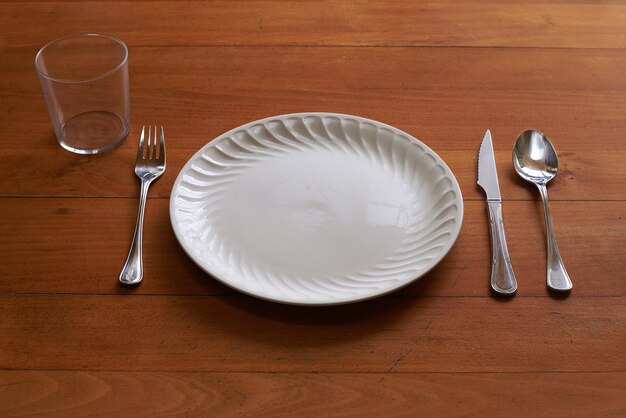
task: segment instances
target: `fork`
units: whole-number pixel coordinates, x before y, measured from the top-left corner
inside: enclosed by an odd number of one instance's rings
[[[160,127],[160,140],[157,147],[157,126],[152,132],[152,127],[148,126],[147,137],[147,141],[145,141],[145,125],[141,133],[137,154],[135,166],[135,173],[141,182],[140,195],[140,200],[136,224],[132,241],[128,256],[119,276],[119,283],[126,286],[131,286],[140,284],[143,278],[142,243],[144,211],[149,185],[156,179],[164,173],[166,166],[166,156],[163,126]]]

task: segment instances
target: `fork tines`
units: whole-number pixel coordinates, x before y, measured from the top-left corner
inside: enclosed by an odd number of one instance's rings
[[[160,139],[157,143],[157,126],[148,126],[148,138],[145,142],[145,130],[146,126],[143,126],[138,147],[138,159],[140,155],[142,159],[151,159],[164,160],[165,158],[164,131],[163,126],[160,126]]]

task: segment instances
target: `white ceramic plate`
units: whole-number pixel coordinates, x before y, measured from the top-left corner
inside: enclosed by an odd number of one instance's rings
[[[348,115],[324,113],[305,113],[278,116],[252,122],[223,134],[200,149],[181,170],[171,192],[170,215],[174,231],[184,250],[202,269],[229,286],[260,298],[292,304],[325,305],[353,302],[379,296],[411,283],[435,266],[448,252],[458,236],[463,216],[463,202],[459,186],[452,172],[438,155],[420,141],[393,127],[375,121]]]

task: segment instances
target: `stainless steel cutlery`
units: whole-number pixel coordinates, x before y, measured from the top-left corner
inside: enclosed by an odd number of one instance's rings
[[[540,192],[543,203],[547,233],[547,285],[550,289],[558,291],[568,291],[572,289],[572,283],[562,261],[554,233],[549,208],[546,184],[558,174],[558,159],[554,148],[546,136],[535,130],[527,130],[518,137],[513,150],[513,164],[517,174],[525,180],[536,185]],[[478,163],[478,184],[485,192],[488,210],[491,240],[491,287],[497,293],[503,295],[513,295],[517,289],[517,282],[512,267],[506,242],[502,212],[502,205],[494,154],[491,133],[487,130],[479,148]]]
[[[497,293],[503,295],[513,295],[517,289],[517,282],[512,267],[506,241],[502,213],[502,204],[490,130],[487,130],[480,146],[478,160],[478,184],[485,191],[488,211],[491,236],[491,263],[491,288]]]
[[[166,152],[163,126],[160,127],[160,135],[158,134],[157,127],[148,127],[146,141],[146,130],[144,125],[141,134],[137,154],[135,166],[135,173],[141,182],[140,195],[140,200],[137,219],[133,238],[127,259],[119,276],[119,280],[120,284],[128,286],[138,285],[142,281],[143,277],[142,244],[143,223],[146,201],[149,185],[165,171],[166,165]]]
[[[535,130],[527,130],[518,137],[513,150],[513,163],[516,171],[520,177],[529,182],[536,185],[539,190],[543,203],[547,236],[547,287],[557,291],[568,291],[572,289],[572,283],[562,261],[553,229],[548,202],[547,183],[557,175],[558,169],[558,159],[554,148],[548,138],[540,132]]]

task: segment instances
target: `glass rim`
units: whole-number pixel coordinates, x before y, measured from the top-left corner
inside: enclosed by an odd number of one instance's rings
[[[128,57],[128,48],[125,43],[118,38],[110,35],[98,33],[78,33],[74,34],[71,34],[60,37],[53,40],[44,45],[37,53],[35,57],[34,64],[36,70],[39,75],[44,78],[51,81],[63,83],[83,83],[95,81],[102,79],[114,73],[126,64]],[[79,79],[66,79],[53,77],[47,74],[39,67],[38,62],[39,58],[47,48],[58,42],[72,38],[78,38],[81,37],[90,37],[107,38],[113,41],[122,47],[124,51],[124,56],[120,63],[111,70],[91,78]]]

